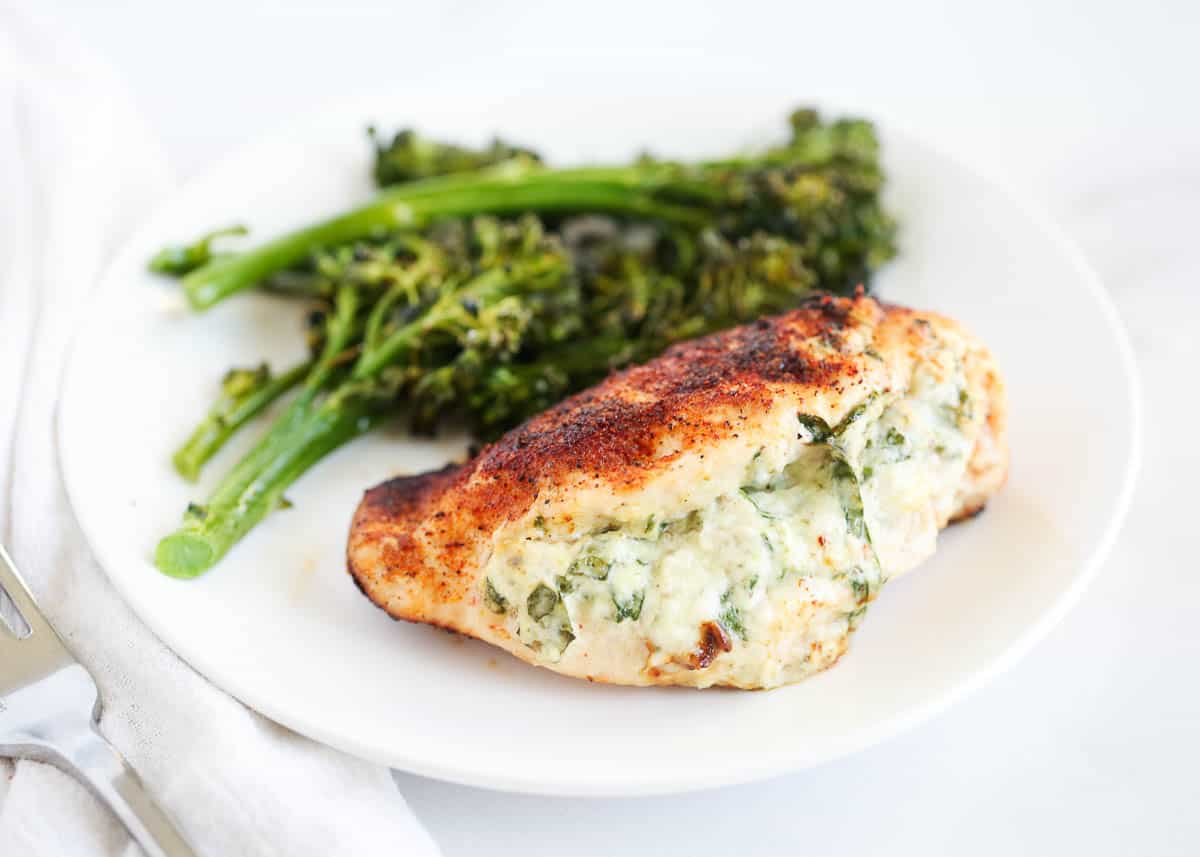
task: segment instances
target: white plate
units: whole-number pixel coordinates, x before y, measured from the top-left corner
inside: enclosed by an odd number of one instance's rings
[[[903,220],[902,256],[878,282],[882,296],[958,317],[993,347],[1010,384],[1013,462],[1010,484],[982,517],[944,533],[936,558],[885,590],[839,666],[800,685],[765,693],[617,688],[583,683],[525,666],[501,652],[428,628],[395,623],[361,597],[343,570],[344,536],[361,490],[390,476],[437,466],[462,444],[417,442],[384,432],[355,443],[322,462],[289,492],[295,508],[274,514],[205,577],[186,583],[160,576],[150,561],[155,544],[251,440],[252,431],[216,460],[199,489],[181,482],[169,465],[170,452],[206,407],[224,367],[299,356],[299,312],[275,299],[241,295],[201,317],[185,313],[172,284],[146,274],[145,261],[158,246],[231,222],[248,222],[258,238],[345,206],[369,193],[363,121],[375,117],[469,140],[495,130],[540,147],[558,161],[625,157],[643,146],[683,156],[719,153],[746,142],[745,127],[779,129],[787,105],[705,100],[577,102],[515,98],[395,103],[375,100],[320,117],[240,152],[178,195],[115,259],[76,344],[61,402],[61,452],[69,493],[87,538],[118,590],[165,643],[219,686],[287,727],[361,756],[421,774],[488,787],[555,794],[626,794],[674,791],[744,781],[806,766],[871,745],[944,709],[1024,654],[1074,602],[1111,543],[1128,500],[1138,446],[1139,406],[1130,351],[1111,305],[1081,257],[1050,227],[977,175],[895,131],[884,133],[892,207]]]

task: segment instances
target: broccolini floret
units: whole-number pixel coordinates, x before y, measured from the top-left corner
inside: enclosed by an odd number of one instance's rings
[[[431,140],[410,129],[401,130],[393,135],[390,141],[384,140],[374,127],[367,129],[375,149],[373,176],[377,184],[382,187],[432,177],[473,171],[513,161],[539,165],[542,159],[536,152],[495,138],[485,147],[477,149]]]

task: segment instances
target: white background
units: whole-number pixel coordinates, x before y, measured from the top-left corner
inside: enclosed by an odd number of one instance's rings
[[[183,6],[149,0],[104,3],[56,0],[63,18],[124,73],[184,178],[198,173],[224,152],[293,115],[347,93],[388,89],[398,92],[472,88],[579,93],[776,92],[798,103],[817,97],[889,116],[1042,202],[1087,251],[1125,316],[1140,363],[1147,409],[1145,461],[1130,519],[1100,578],[1062,625],[1013,671],[930,724],[856,757],[766,783],[666,798],[603,801],[510,796],[396,775],[405,795],[449,855],[759,854],[1195,854],[1200,852],[1200,621],[1200,564],[1192,547],[1200,450],[1196,441],[1200,268],[1194,260],[1200,198],[1199,3],[1189,2],[846,3],[528,3],[315,3],[214,0]]]

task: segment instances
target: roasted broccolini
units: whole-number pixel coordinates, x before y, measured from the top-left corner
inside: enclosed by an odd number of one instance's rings
[[[643,158],[631,166],[548,170],[532,152],[499,142],[480,152],[429,142],[407,131],[376,147],[375,175],[381,184],[401,181],[365,207],[237,255],[218,258],[186,274],[183,264],[157,268],[183,274],[183,287],[194,307],[202,308],[252,285],[314,302],[309,329],[311,361],[275,376],[264,367],[230,374],[217,404],[175,458],[179,471],[191,479],[222,444],[267,404],[298,386],[298,394],[257,445],[221,482],[204,505],[191,505],[180,530],[160,542],[156,559],[163,572],[183,578],[201,574],[282,500],[284,490],[323,455],[385,419],[402,418],[418,431],[435,431],[445,420],[464,422],[486,440],[621,366],[651,358],[670,344],[790,308],[814,289],[847,293],[894,253],[894,224],[879,204],[882,177],[873,128],[855,119],[822,124],[811,110],[794,113],[788,143],[755,155],[690,165]],[[172,258],[198,259],[210,252],[207,238],[193,252]]]

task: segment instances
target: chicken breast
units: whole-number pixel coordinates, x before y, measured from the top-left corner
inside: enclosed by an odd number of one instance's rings
[[[464,464],[419,476],[393,479],[367,492],[353,520],[348,547],[349,572],[367,597],[397,619],[431,624],[485,640],[532,664],[589,680],[632,685],[771,687],[796,681],[835,663],[882,585],[932,555],[940,527],[977,513],[1005,480],[1007,465],[1004,387],[989,351],[951,319],[859,298],[819,298],[792,312],[674,347],[660,358],[616,375],[525,423]]]

